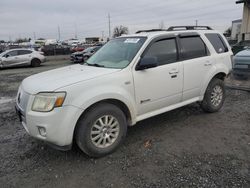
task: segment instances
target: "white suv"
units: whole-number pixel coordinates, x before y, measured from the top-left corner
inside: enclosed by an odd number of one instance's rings
[[[198,101],[206,112],[216,112],[222,107],[225,97],[224,79],[230,72],[232,68],[232,53],[224,36],[208,27],[184,27],[173,27],[165,31],[152,30],[146,31],[141,31],[136,34],[113,39],[104,46],[84,64],[74,65],[45,72],[28,77],[22,83],[19,89],[16,100],[16,108],[21,121],[27,132],[33,137],[43,140],[60,149],[70,149],[74,139],[80,149],[89,155],[95,157],[103,156],[112,152],[120,145],[125,138],[128,126],[134,125],[139,121]]]

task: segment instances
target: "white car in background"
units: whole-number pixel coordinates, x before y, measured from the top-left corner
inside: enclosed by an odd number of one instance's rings
[[[19,66],[24,65],[29,65],[33,67],[41,66],[39,65],[44,62],[45,62],[45,57],[43,54],[43,52],[39,52],[32,49],[28,49],[20,48],[21,49],[16,49],[8,50],[0,54],[0,68],[9,67]]]

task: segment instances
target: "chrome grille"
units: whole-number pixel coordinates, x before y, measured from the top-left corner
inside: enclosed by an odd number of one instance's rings
[[[29,97],[30,95],[26,92],[20,87],[18,92],[16,101],[19,107],[22,111],[25,115],[25,113],[27,108]]]

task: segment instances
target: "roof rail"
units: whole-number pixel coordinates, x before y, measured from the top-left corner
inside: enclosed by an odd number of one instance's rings
[[[168,28],[167,31],[171,31],[184,30],[213,30],[211,27],[207,26],[172,26]]]
[[[162,31],[166,31],[168,30],[160,29],[152,29],[148,30],[140,30],[136,32],[136,34],[144,32],[155,32]]]

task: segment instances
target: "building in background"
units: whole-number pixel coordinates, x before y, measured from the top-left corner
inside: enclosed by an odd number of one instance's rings
[[[250,0],[240,0],[236,1],[236,4],[243,3],[244,3],[243,14],[241,30],[240,36],[238,38],[239,41],[244,40],[250,40]]]
[[[242,19],[240,19],[232,21],[231,35],[230,40],[238,40],[241,33],[241,31]]]

